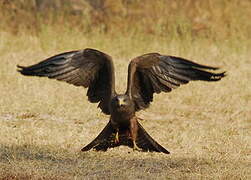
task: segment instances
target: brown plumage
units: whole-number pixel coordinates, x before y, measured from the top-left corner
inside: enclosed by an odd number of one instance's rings
[[[18,66],[18,70],[21,74],[29,76],[38,76],[51,78],[66,82],[78,86],[82,86],[88,89],[87,93],[88,99],[91,103],[99,103],[98,106],[105,114],[110,115],[110,120],[106,126],[98,136],[89,144],[81,150],[86,151],[92,149],[105,151],[109,148],[124,145],[131,147],[137,150],[170,153],[155,141],[144,129],[139,123],[134,112],[147,108],[153,100],[153,93],[168,92],[174,89],[193,80],[213,81],[217,81],[225,76],[225,72],[219,73],[213,73],[205,70],[216,70],[217,68],[198,64],[182,58],[171,56],[167,56],[156,53],[150,53],[134,58],[130,63],[128,69],[128,76],[127,89],[125,94],[117,94],[115,90],[115,82],[113,62],[110,56],[97,50],[88,48],[83,50],[67,52],[49,58],[37,64],[28,67]]]

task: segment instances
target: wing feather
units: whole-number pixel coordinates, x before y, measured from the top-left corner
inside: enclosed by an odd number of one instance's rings
[[[169,92],[173,89],[178,88],[181,84],[186,84],[190,81],[196,80],[209,81],[218,81],[225,76],[225,72],[219,73],[214,73],[207,70],[216,70],[220,68],[218,68],[199,64],[183,58],[171,56],[167,56],[156,53],[150,53],[138,57],[132,60],[129,65],[128,70],[128,80],[127,89],[126,93],[133,99],[136,105],[136,109],[137,111],[148,107],[151,101],[153,101],[153,93]],[[144,102],[144,104],[141,103]]]
[[[36,64],[27,67],[21,66],[17,66],[20,73],[27,76],[34,76],[47,77],[52,79],[56,79],[60,81],[64,81],[70,84],[77,86],[82,86],[88,89],[87,95],[90,102],[100,102],[99,106],[105,114],[110,114],[109,109],[109,102],[111,98],[115,93],[114,84],[114,70],[113,63],[111,57],[104,53],[94,49],[83,49],[85,50],[73,51],[64,53],[56,55],[40,62]]]

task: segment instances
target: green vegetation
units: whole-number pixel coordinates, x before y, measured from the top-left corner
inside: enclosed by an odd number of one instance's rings
[[[82,13],[73,13],[72,9],[65,6],[59,11],[49,9],[37,12],[32,4],[23,4],[23,1],[9,1],[9,3],[0,3],[0,130],[0,179],[86,179],[151,179],[155,178],[164,179],[250,179],[251,170],[250,166],[251,142],[251,88],[250,84],[251,70],[251,2],[247,0],[199,0],[191,1],[179,0],[140,1],[106,0],[102,10],[96,9],[87,3]],[[134,57],[149,52],[156,52],[188,58],[200,63],[221,67],[229,73],[222,81],[216,83],[194,82],[185,85],[170,93],[155,95],[156,100],[147,111],[138,113],[138,116],[144,119],[141,123],[150,134],[162,145],[172,152],[170,156],[157,153],[147,153],[133,152],[130,148],[122,147],[112,149],[106,152],[78,152],[81,148],[92,140],[107,123],[108,117],[104,115],[96,108],[97,104],[91,104],[87,101],[85,88],[76,87],[60,82],[43,78],[34,78],[21,76],[16,71],[16,64],[29,65],[61,52],[87,47],[95,48],[110,54],[114,59],[116,74],[117,89],[121,91],[125,90],[128,61]]]

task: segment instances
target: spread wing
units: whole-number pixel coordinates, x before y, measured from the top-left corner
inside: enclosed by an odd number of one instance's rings
[[[85,50],[73,51],[64,53],[56,55],[38,63],[34,65],[26,67],[17,65],[18,70],[21,74],[29,76],[35,76],[46,77],[66,82],[72,84],[76,86],[82,86],[88,89],[87,95],[90,102],[95,103],[99,102],[99,106],[105,114],[110,114],[108,104],[111,98],[115,94],[114,85],[114,70],[113,63],[111,57],[104,53],[97,50],[91,49],[83,49]]]
[[[209,66],[201,65],[185,59],[178,57],[171,56],[167,56],[156,53],[150,53],[138,57],[132,60],[129,65],[128,70],[128,80],[127,89],[126,93],[134,100],[136,107],[137,111],[148,107],[153,99],[153,94],[163,92],[169,92],[183,84],[186,84],[190,81],[194,80],[213,81],[217,81],[225,76],[225,72],[219,73],[212,73],[205,70],[215,70],[219,68]]]

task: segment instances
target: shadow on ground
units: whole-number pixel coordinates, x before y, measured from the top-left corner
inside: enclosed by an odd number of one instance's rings
[[[196,178],[205,177],[207,173],[223,170],[227,168],[234,169],[234,166],[239,166],[248,167],[248,162],[227,162],[210,158],[193,157],[189,157],[189,155],[168,155],[157,153],[145,153],[135,152],[129,153],[125,151],[115,150],[104,152],[97,152],[93,151],[87,152],[69,152],[64,149],[55,149],[55,147],[45,146],[37,146],[29,145],[15,146],[1,145],[0,150],[0,172],[2,179],[45,179],[43,178],[58,179],[81,178],[86,177],[90,179],[94,178],[111,179],[123,179],[138,178],[151,179],[155,177],[169,178],[173,178],[177,177],[181,178],[192,177]]]

